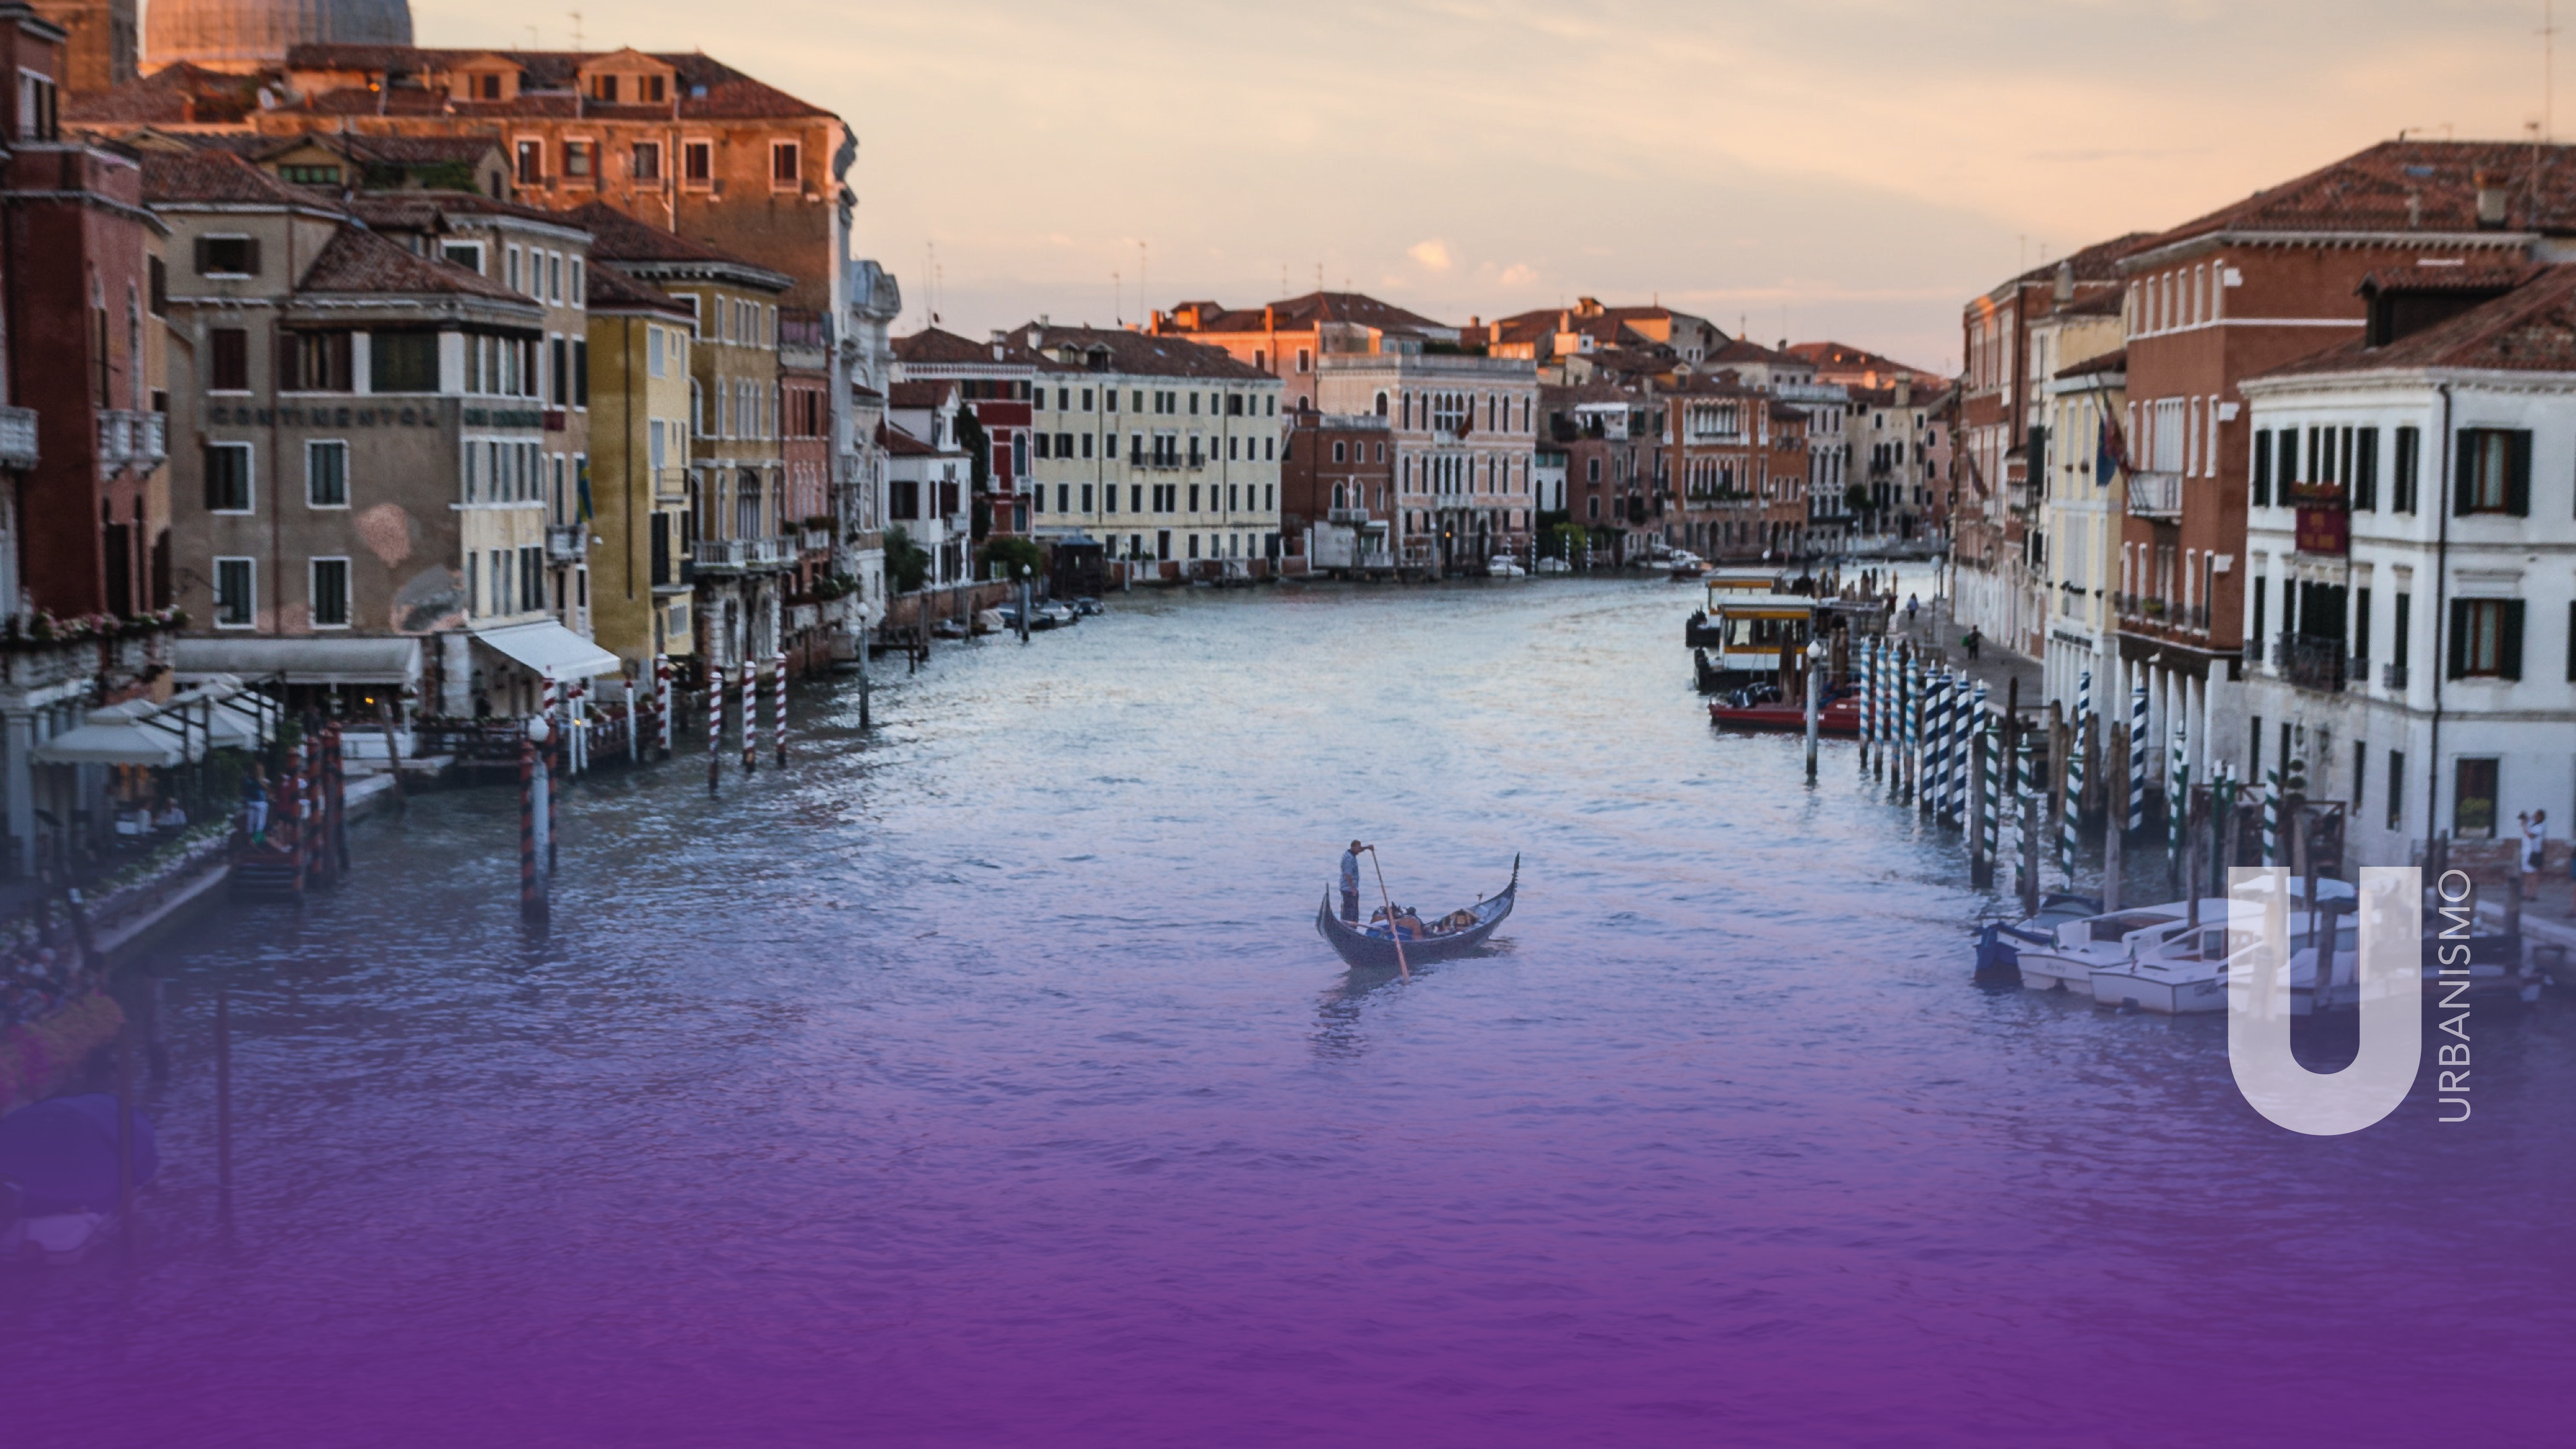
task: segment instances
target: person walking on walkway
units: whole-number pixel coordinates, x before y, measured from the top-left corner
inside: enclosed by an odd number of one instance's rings
[[[2523,817],[2521,864],[2523,875],[2523,896],[2526,901],[2536,899],[2540,873],[2544,865],[2548,834],[2545,809],[2534,811]]]
[[[1907,627],[1911,629],[1916,623],[1916,617],[1920,606],[1919,595],[1910,592],[1906,599],[1905,610]]]
[[[1979,658],[1981,643],[1981,633],[1973,625],[1964,638],[1963,643],[1969,660],[1973,662]]]
[[[1340,915],[1345,922],[1358,923],[1359,857],[1366,848],[1361,841],[1353,839],[1340,862]]]

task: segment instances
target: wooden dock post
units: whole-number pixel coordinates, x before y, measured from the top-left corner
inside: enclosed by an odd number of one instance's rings
[[[2103,883],[2101,893],[2102,907],[2105,912],[2117,912],[2120,908],[2125,831],[2118,820],[2105,820]]]

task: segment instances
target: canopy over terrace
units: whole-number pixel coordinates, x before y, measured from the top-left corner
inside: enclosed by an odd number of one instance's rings
[[[148,701],[137,700],[89,711],[83,724],[36,745],[29,754],[36,763],[59,765],[112,765],[171,768],[202,758],[202,742],[189,740],[176,720],[159,719],[160,709]]]
[[[542,678],[550,676],[564,681],[621,673],[625,665],[619,657],[557,623],[542,621],[473,631],[474,639]]]
[[[174,671],[182,683],[208,682],[217,675],[232,675],[238,680],[277,680],[285,683],[328,686],[384,686],[417,689],[422,675],[422,641],[407,637],[332,638],[268,638],[216,636],[178,639]]]

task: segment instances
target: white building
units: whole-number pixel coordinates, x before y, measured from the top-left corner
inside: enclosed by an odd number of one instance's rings
[[[1427,344],[1419,337],[1354,328],[1325,329],[1315,397],[1326,412],[1374,414],[1388,418],[1395,450],[1393,548],[1400,563],[1443,571],[1480,571],[1495,553],[1525,554],[1534,527],[1538,373],[1533,360],[1482,356]]]
[[[2434,837],[2481,839],[2514,832],[2518,813],[2546,808],[2557,835],[2576,814],[2576,449],[2576,266],[2527,273],[2519,267],[2445,269],[2366,282],[2370,319],[2365,339],[2244,382],[2252,426],[2244,685],[2213,698],[2214,756],[2254,780],[2292,760],[2303,764],[2310,798],[2349,802],[2348,860],[2361,864],[2406,864]]]
[[[1038,539],[1082,535],[1108,544],[1111,558],[1176,564],[1181,577],[1218,564],[1280,559],[1280,465],[1282,381],[1213,347],[1172,335],[1031,323],[1014,334],[1041,361],[1031,392],[1030,532]]]

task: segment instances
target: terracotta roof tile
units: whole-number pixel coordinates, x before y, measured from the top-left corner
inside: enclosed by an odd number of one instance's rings
[[[141,154],[142,192],[145,203],[156,206],[215,205],[271,205],[340,210],[334,199],[315,191],[285,183],[232,151],[211,148],[187,152],[147,151]]]
[[[302,292],[420,295],[470,295],[527,306],[530,300],[462,266],[416,255],[382,236],[351,225],[340,229],[312,262],[297,287]]]
[[[1222,348],[1190,342],[1179,336],[1140,333],[1119,329],[1082,328],[1030,323],[1007,333],[1013,343],[1025,346],[1036,338],[1036,351],[1043,361],[1065,369],[1142,375],[1242,381],[1271,381],[1272,375],[1238,360]],[[1067,352],[1082,354],[1081,361],[1067,356]]]
[[[2265,377],[2392,369],[2439,368],[2576,373],[2576,264],[2538,268],[2522,286],[2449,319],[2375,349],[2362,341],[2350,342],[2271,371]]]
[[[611,264],[595,261],[586,268],[586,305],[593,313],[649,311],[694,322],[697,311],[686,303],[627,275]]]
[[[2536,146],[2527,141],[2401,141],[2384,142],[2197,218],[2151,239],[2158,247],[2217,232],[2472,232],[2479,229],[2476,208],[2480,174],[2498,183],[2506,202],[2504,229],[2563,234],[2576,231],[2576,156],[2567,145]]]

